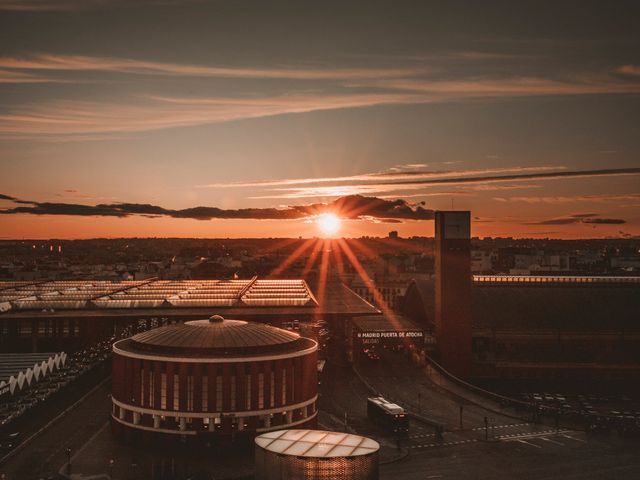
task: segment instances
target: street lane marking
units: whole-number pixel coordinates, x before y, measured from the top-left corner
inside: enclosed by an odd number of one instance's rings
[[[527,433],[518,433],[503,435],[495,437],[496,439],[501,440],[507,441],[525,438],[533,438],[551,435],[552,434],[559,433],[561,434],[570,433],[573,431],[567,430],[561,430],[557,432],[553,429],[549,429],[551,430],[546,430],[542,431]]]
[[[476,439],[467,439],[469,440],[464,440],[456,441],[441,443],[435,443],[416,445],[412,445],[407,448],[426,448],[442,446],[452,446],[465,444],[478,442],[478,440]]]
[[[489,427],[490,430],[494,429],[513,428],[531,425],[530,423],[518,423],[516,424],[506,424],[490,426]],[[485,430],[485,427],[481,426],[483,427],[474,427],[472,430],[474,431]]]
[[[564,443],[553,440],[551,438],[545,437],[540,437],[540,439],[545,441],[550,442],[555,444],[564,446],[565,445]]]
[[[533,443],[528,442],[525,440],[520,439],[516,439],[515,441],[541,449],[543,447],[538,445],[537,445]]]

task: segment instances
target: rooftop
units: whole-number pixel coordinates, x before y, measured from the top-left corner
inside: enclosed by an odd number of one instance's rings
[[[202,355],[252,355],[260,353],[280,353],[305,349],[311,347],[315,344],[312,340],[302,337],[295,333],[268,325],[240,320],[227,320],[216,314],[209,319],[192,321],[162,327],[143,332],[128,339],[117,342],[116,347],[121,350],[163,354],[177,354],[189,356]]]
[[[342,284],[328,282],[322,299],[316,298],[307,283],[301,279],[259,279],[255,277],[247,280],[152,280],[129,282],[89,281],[54,281],[41,283],[19,284],[15,282],[0,282],[0,313],[13,318],[71,316],[75,317],[128,316],[171,316],[177,314],[185,318],[204,318],[214,312],[225,316],[248,317],[256,314],[291,315],[358,315],[379,313],[377,309]]]
[[[473,281],[475,285],[489,284],[514,285],[523,285],[540,284],[545,285],[552,284],[575,285],[600,285],[623,284],[640,284],[640,277],[636,276],[557,276],[535,275],[473,275]]]

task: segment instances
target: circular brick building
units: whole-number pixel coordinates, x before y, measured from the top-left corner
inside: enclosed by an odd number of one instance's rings
[[[206,443],[219,439],[252,438],[259,433],[300,426],[313,427],[316,421],[317,381],[317,342],[292,332],[262,324],[213,316],[207,320],[199,320],[157,328],[117,342],[113,346],[112,424],[116,436],[137,440],[177,438],[184,440],[202,440]]]

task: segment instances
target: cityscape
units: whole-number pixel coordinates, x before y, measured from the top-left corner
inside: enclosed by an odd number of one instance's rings
[[[640,139],[637,120],[640,109],[640,5],[635,1],[400,1],[0,0],[0,476],[0,480],[234,480],[612,479],[640,477]]]

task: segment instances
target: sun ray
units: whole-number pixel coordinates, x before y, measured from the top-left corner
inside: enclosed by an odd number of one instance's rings
[[[329,262],[330,255],[329,251],[330,245],[330,240],[324,240],[321,242],[322,246],[322,252],[320,261],[320,265],[318,281],[317,296],[318,301],[322,304],[324,304],[327,281]]]
[[[344,261],[340,247],[339,242],[331,240],[331,247],[333,262],[336,266],[340,279],[343,279],[345,274]]]
[[[374,282],[370,277],[358,259],[344,239],[337,240],[340,244],[343,252],[362,280],[367,288],[371,291],[375,303],[389,320],[394,327],[398,329],[400,328],[400,323],[395,312],[388,305],[381,294],[377,289]]]
[[[269,276],[275,276],[279,275],[283,272],[292,264],[313,244],[314,240],[312,239],[307,239],[286,258],[283,262],[270,272]]]
[[[280,240],[273,244],[268,246],[263,249],[264,252],[276,252],[281,249],[284,249],[301,241],[300,239],[296,238],[288,238]]]
[[[354,238],[350,240],[351,245],[357,249],[362,254],[369,259],[377,259],[380,257],[378,253],[370,247],[364,244],[361,239]]]
[[[309,273],[312,269],[322,248],[322,241],[318,239],[314,239],[315,243],[312,251],[307,261],[301,276],[305,279]]]

